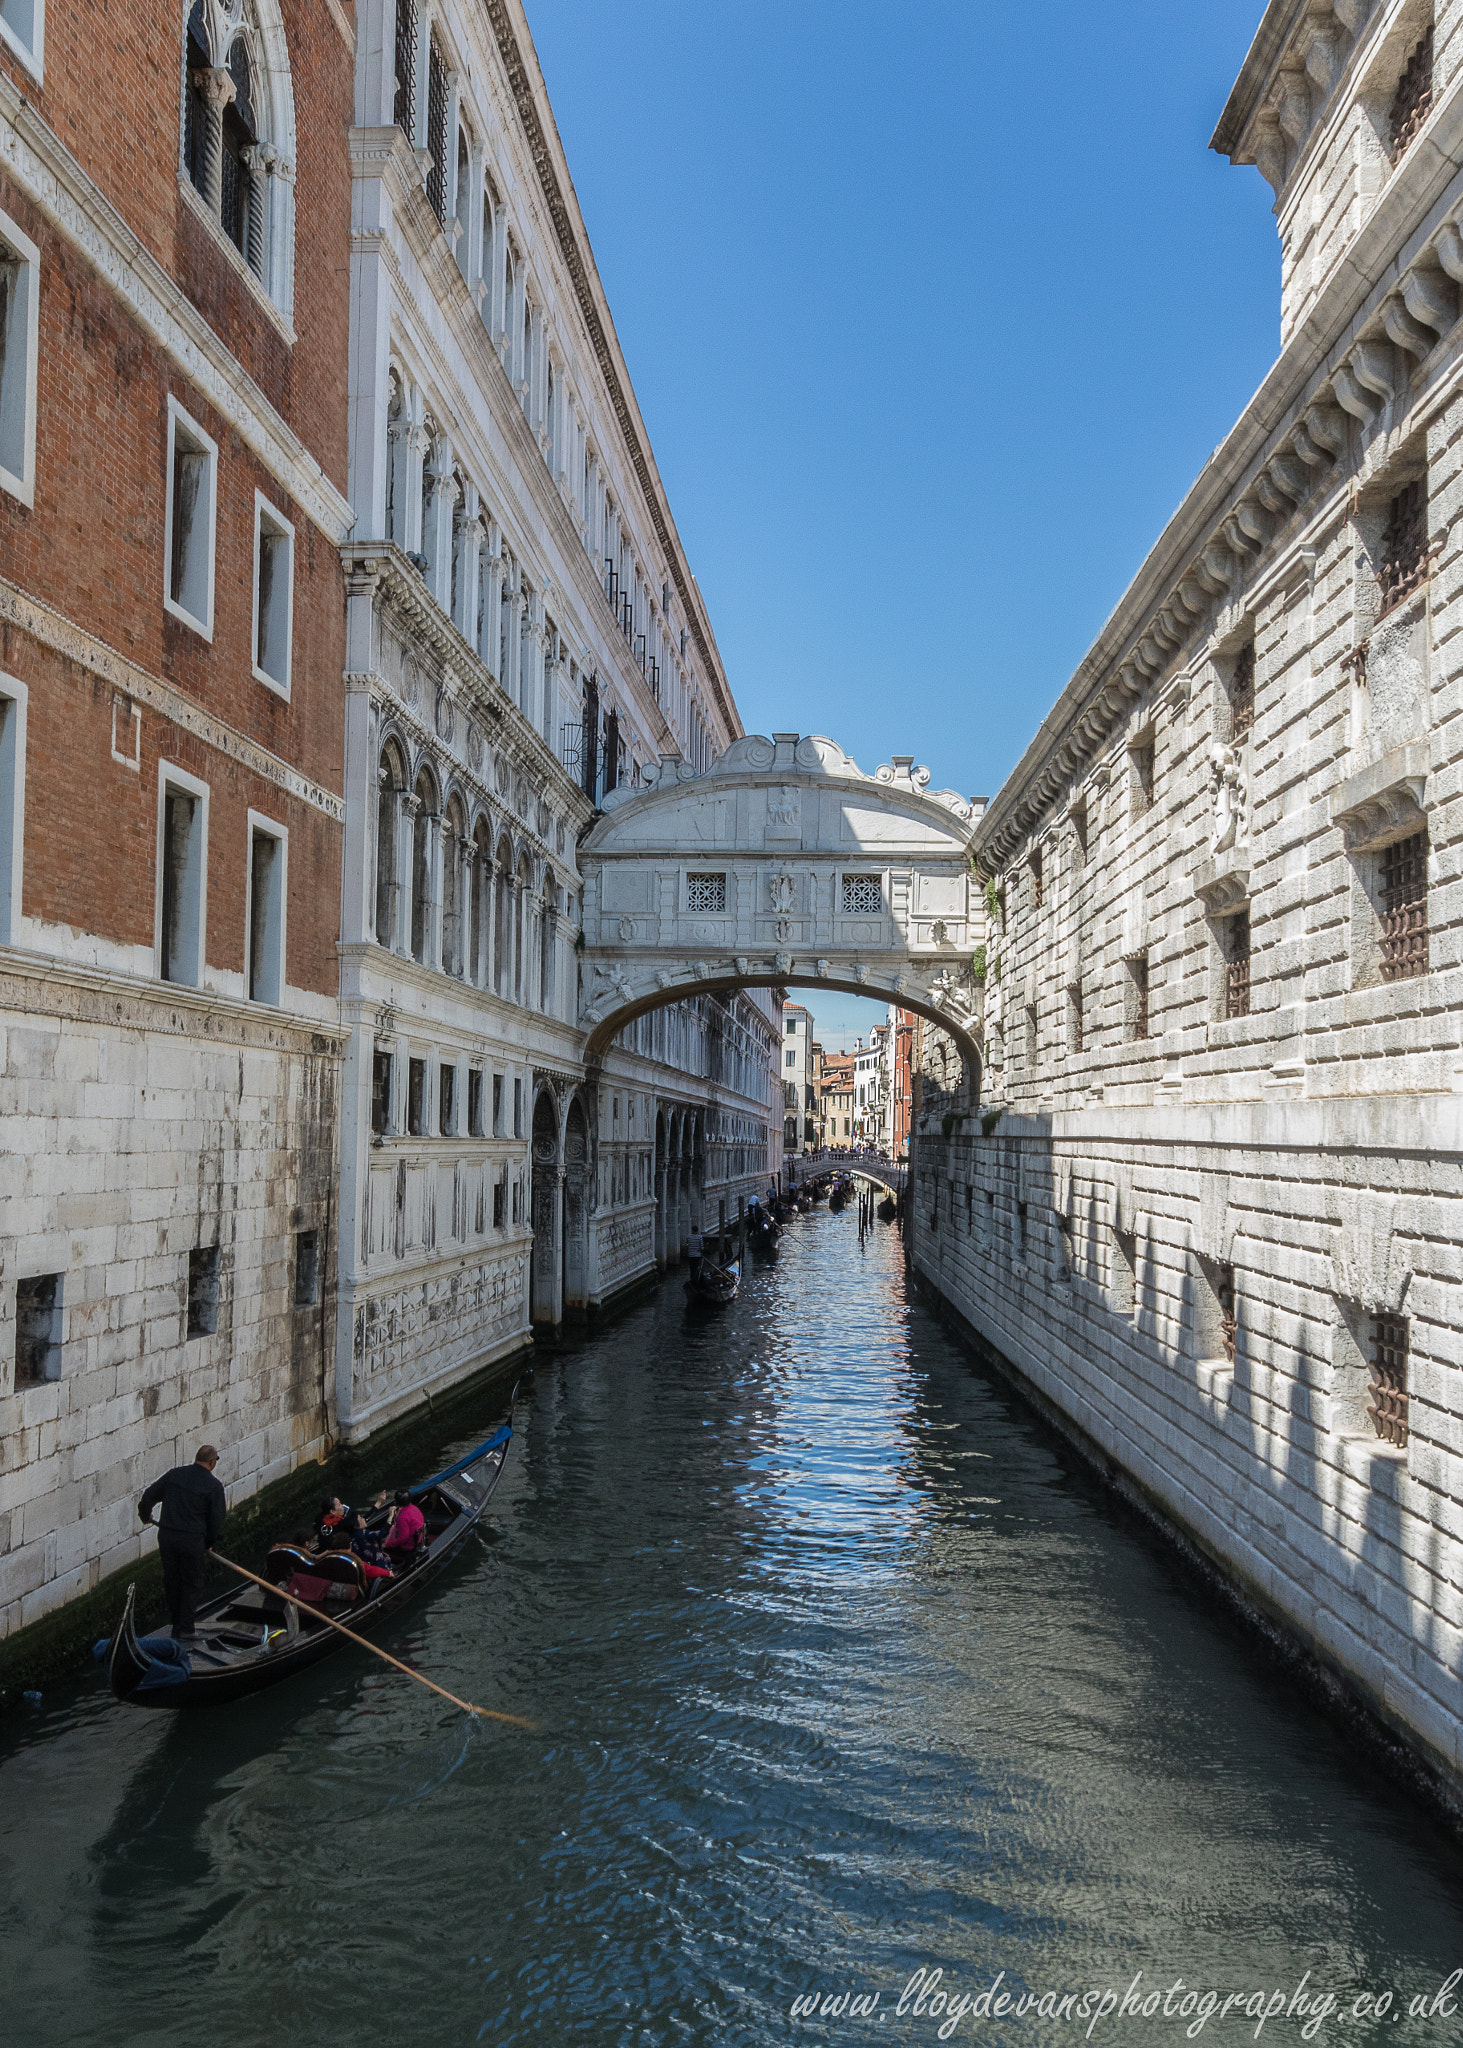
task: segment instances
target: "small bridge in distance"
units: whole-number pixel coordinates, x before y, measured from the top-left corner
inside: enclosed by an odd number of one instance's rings
[[[904,1191],[907,1180],[907,1168],[883,1156],[857,1155],[825,1150],[814,1154],[796,1155],[785,1161],[785,1167],[793,1167],[797,1183],[831,1172],[842,1172],[874,1182],[897,1197]]]

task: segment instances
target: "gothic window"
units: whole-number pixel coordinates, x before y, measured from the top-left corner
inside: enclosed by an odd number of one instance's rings
[[[464,971],[463,892],[463,844],[466,838],[465,818],[460,800],[454,794],[445,813],[442,844],[443,918],[442,966],[447,973],[461,977]]]
[[[489,891],[491,880],[491,852],[487,825],[480,819],[474,837],[473,870],[473,896],[469,968],[471,982],[481,987],[484,983],[486,962],[485,949],[488,930],[487,920],[492,911]]]
[[[182,169],[212,216],[278,305],[288,311],[289,269],[285,258],[289,216],[288,180],[291,148],[288,70],[281,60],[272,71],[251,0],[193,0],[185,34]]]
[[[447,88],[446,69],[437,40],[434,34],[429,41],[427,94],[427,122],[426,147],[431,160],[427,175],[427,194],[438,220],[445,225],[447,186]]]
[[[411,925],[411,956],[419,962],[427,961],[431,930],[432,906],[431,835],[436,813],[436,796],[430,773],[423,768],[413,791],[416,807],[413,823]]]
[[[505,837],[499,844],[497,861],[494,950],[496,993],[506,998],[511,992],[512,958],[512,910],[513,892],[510,878],[512,867],[511,846]]]
[[[416,0],[395,0],[395,41],[394,52],[395,86],[393,121],[412,141],[415,133],[415,66],[417,31]]]
[[[376,837],[376,898],[375,929],[377,943],[388,948],[395,945],[398,893],[398,823],[401,799],[406,783],[405,768],[397,748],[390,744],[382,754],[378,768],[377,830]]]

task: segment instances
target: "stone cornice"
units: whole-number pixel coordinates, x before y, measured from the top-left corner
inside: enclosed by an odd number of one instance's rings
[[[276,756],[258,742],[225,723],[173,685],[154,675],[0,576],[0,623],[13,627],[140,704],[145,705],[242,766],[341,824],[345,820],[344,800]]]
[[[1281,443],[1331,431],[1342,386],[1352,412],[1357,402],[1352,364],[1372,375],[1376,334],[1389,361],[1404,299],[1439,268],[1463,267],[1463,245],[1449,222],[1463,163],[1463,78],[1461,72],[1248,406],[1191,488],[981,821],[973,850],[984,874],[996,871],[1012,846],[1087,764],[1132,704],[1183,660],[1188,642],[1207,635],[1216,600],[1254,605],[1256,593],[1345,510],[1350,471],[1341,456],[1324,469],[1328,493],[1306,525],[1292,531],[1308,490]],[[1446,313],[1447,332],[1417,342],[1434,366],[1403,413],[1401,382],[1390,400],[1371,400],[1363,431],[1398,446],[1463,382],[1455,322]],[[1272,539],[1287,533],[1284,556],[1273,554]],[[1275,518],[1266,502],[1286,508]]]
[[[121,1029],[158,1032],[176,1036],[205,1037],[212,1043],[340,1058],[344,1049],[344,1031],[237,998],[174,983],[146,982],[42,955],[0,947],[0,1010],[59,1016]]]
[[[665,550],[679,596],[731,738],[741,737],[742,729],[699,592],[692,579],[648,445],[589,244],[523,12],[512,0],[486,0],[486,10],[533,159],[535,170],[619,428],[658,538]],[[525,61],[520,33],[532,60]]]
[[[1227,156],[1232,156],[1285,50],[1312,0],[1270,0],[1210,142],[1210,149]]]
[[[218,335],[6,75],[0,71],[0,163],[54,225],[80,250],[128,313],[158,343],[272,473],[311,520],[336,544],[349,532],[353,516],[348,500]]]

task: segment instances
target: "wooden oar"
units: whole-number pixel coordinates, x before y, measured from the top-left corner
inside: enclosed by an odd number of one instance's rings
[[[412,1678],[470,1715],[492,1719],[534,1731],[539,1725],[530,1719],[479,1707],[460,1699],[319,1609],[214,1551],[208,1553],[218,1562],[245,1579],[322,1621],[353,1642],[376,1655],[399,1671]]]

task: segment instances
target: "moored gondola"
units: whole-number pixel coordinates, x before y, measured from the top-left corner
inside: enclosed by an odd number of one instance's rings
[[[723,1268],[704,1256],[686,1282],[687,1302],[694,1307],[717,1309],[724,1308],[735,1299],[739,1289],[741,1273],[740,1261],[733,1261]]]
[[[111,1640],[100,1648],[115,1697],[128,1703],[148,1707],[191,1708],[228,1702],[271,1685],[339,1649],[346,1640],[334,1627],[279,1596],[286,1591],[364,1636],[400,1610],[458,1552],[483,1513],[500,1477],[512,1430],[506,1424],[462,1461],[408,1491],[425,1518],[425,1539],[415,1558],[389,1579],[371,1580],[349,1551],[314,1553],[292,1543],[278,1543],[270,1550],[263,1575],[272,1583],[270,1592],[254,1584],[228,1590],[199,1607],[193,1640],[179,1643],[170,1633],[138,1636],[134,1587],[129,1586],[122,1615]],[[366,1517],[368,1527],[382,1528],[387,1518],[385,1509]]]

